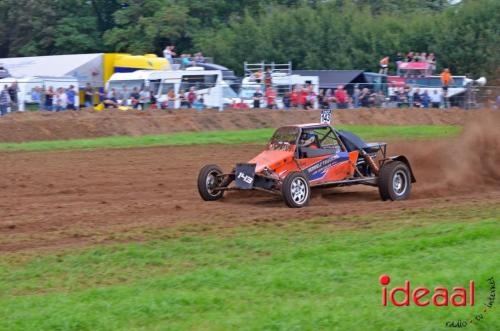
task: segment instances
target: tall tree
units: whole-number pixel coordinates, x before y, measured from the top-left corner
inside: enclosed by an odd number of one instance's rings
[[[174,4],[166,5],[162,0],[131,0],[127,6],[115,12],[114,17],[117,26],[106,32],[104,36],[104,40],[107,45],[117,51],[125,51],[133,53],[158,52],[167,44],[174,44],[179,43],[190,37],[191,32],[196,28],[198,21],[188,15],[188,8],[181,5]]]

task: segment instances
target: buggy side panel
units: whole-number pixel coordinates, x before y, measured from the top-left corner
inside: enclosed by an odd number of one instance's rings
[[[356,151],[351,153],[345,152],[340,152],[321,157],[311,158],[307,158],[298,160],[301,170],[305,173],[312,185],[339,180],[343,180],[351,177],[354,171],[354,165],[356,161],[358,152]],[[351,163],[351,157],[355,161]]]

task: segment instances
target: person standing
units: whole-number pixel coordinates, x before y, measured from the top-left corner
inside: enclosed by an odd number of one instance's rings
[[[359,108],[360,106],[360,99],[361,91],[358,85],[356,83],[353,93],[353,107],[355,108]]]
[[[93,107],[94,105],[94,90],[91,85],[90,83],[87,83],[85,88],[84,91],[84,103],[85,107]]]
[[[267,108],[270,109],[277,109],[276,104],[276,98],[277,94],[275,90],[270,86],[266,89],[265,96],[266,96]]]
[[[427,61],[430,67],[431,74],[435,74],[434,73],[436,69],[436,59],[434,53],[430,53],[427,57]]]
[[[131,105],[133,108],[134,109],[139,109],[141,96],[140,95],[138,87],[133,87],[133,89],[131,93],[130,94]]]
[[[181,68],[183,68],[183,69],[188,67],[193,66],[193,62],[191,60],[191,55],[189,54],[181,54]]]
[[[205,107],[204,102],[203,95],[200,95],[198,99],[194,102],[193,107],[198,111],[202,111]]]
[[[175,102],[176,98],[175,93],[173,89],[169,89],[168,93],[167,94],[167,108],[170,109],[175,109]]]
[[[299,95],[298,102],[299,106],[306,110],[307,110],[307,106],[308,98],[309,94],[306,88],[302,87],[299,93]]]
[[[119,100],[121,100],[121,105],[124,106],[129,106],[130,104],[130,92],[128,89],[127,85],[124,84],[121,91]]]
[[[47,111],[53,111],[53,106],[54,94],[55,94],[52,86],[49,86],[47,90],[46,90],[44,94],[45,96],[44,109]]]
[[[35,104],[37,109],[35,109],[39,111],[43,108],[41,106],[42,104],[42,91],[40,87],[38,86],[37,86],[31,90],[31,101]]]
[[[340,109],[347,109],[348,101],[348,96],[346,91],[344,90],[343,85],[339,85],[335,91],[334,95],[337,102],[337,108]]]
[[[291,107],[296,108],[297,108],[299,104],[299,100],[300,94],[297,87],[294,87],[290,95]]]
[[[103,102],[105,108],[117,108],[118,106],[118,101],[116,97],[116,93],[117,95],[115,88],[113,88],[106,93],[105,94]]]
[[[421,108],[422,106],[422,100],[419,87],[418,89],[417,87],[413,93],[412,106],[412,107]]]
[[[205,59],[202,53],[200,52],[199,52],[195,54],[194,59],[195,63],[204,63],[205,61]]]
[[[4,87],[0,92],[0,116],[3,116],[7,114],[7,110],[10,103],[10,96],[7,85],[4,85]]]
[[[442,89],[443,91],[444,108],[448,108],[448,93],[449,85],[453,83],[453,78],[449,69],[445,68],[441,74]]]
[[[291,106],[291,94],[290,92],[286,92],[284,95],[282,100],[283,104],[285,110],[289,110]]]
[[[179,98],[180,104],[180,108],[184,109],[188,109],[190,107],[190,103],[189,103],[186,95],[184,91],[185,90],[180,90],[178,98]]]
[[[55,108],[56,112],[66,111],[68,101],[67,96],[63,88],[58,88],[54,97]]]
[[[371,102],[370,98],[371,96],[370,92],[368,88],[363,88],[359,96],[359,100],[361,107],[365,107],[367,108],[371,106]]]
[[[312,86],[309,86],[307,93],[305,96],[305,101],[304,108],[305,110],[309,109],[313,109],[315,107],[317,96],[315,92],[313,91]]]
[[[453,79],[450,70],[447,68],[445,68],[441,74],[441,79],[443,91],[447,91],[449,87],[449,85],[453,83]]]
[[[75,103],[76,97],[76,93],[73,85],[70,85],[68,89],[66,90],[67,102],[67,109],[70,110],[76,110]]]
[[[431,99],[429,94],[427,90],[424,90],[424,91],[421,96],[422,102],[422,107],[425,108],[429,108],[430,103]]]
[[[148,107],[148,105],[151,101],[151,95],[149,89],[142,89],[139,94],[140,98],[139,99],[139,106],[140,110],[146,110]]]
[[[385,57],[381,59],[379,63],[380,65],[380,67],[379,74],[383,74],[387,75],[388,72],[389,58],[390,57],[386,56]]]
[[[262,81],[262,77],[263,75],[261,70],[260,69],[258,70],[254,73],[254,79],[257,84],[260,84]]]
[[[260,87],[257,87],[253,95],[253,107],[254,109],[258,109],[261,107],[260,102],[261,104],[261,100],[263,96],[263,95],[261,92]]]
[[[173,63],[173,58],[176,54],[174,51],[175,47],[173,46],[166,46],[163,52],[164,57],[168,62],[171,66]]]
[[[271,86],[272,84],[272,72],[270,68],[267,68],[267,69],[264,75],[264,81],[266,88]]]
[[[453,83],[453,78],[449,68],[444,68],[440,75],[443,89],[447,89],[449,86],[449,85]]]
[[[17,111],[19,110],[18,103],[18,95],[19,89],[18,85],[16,81],[14,81],[8,89],[9,97],[10,95],[11,107],[11,112]]]
[[[440,108],[441,102],[441,96],[436,88],[433,92],[430,96],[430,100],[432,108]]]
[[[196,102],[196,97],[197,97],[195,92],[195,88],[194,87],[190,87],[187,97],[187,101],[189,102],[189,108],[192,108],[194,103]]]
[[[400,51],[396,55],[395,59],[396,67],[396,75],[399,76],[400,74],[400,68],[399,70],[400,65],[404,60],[404,58]]]

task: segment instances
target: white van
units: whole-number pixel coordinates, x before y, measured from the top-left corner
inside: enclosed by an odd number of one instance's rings
[[[219,70],[207,70],[197,67],[191,67],[185,70],[167,70],[163,71],[151,70],[140,70],[128,73],[116,73],[111,76],[106,85],[106,90],[108,91],[113,88],[120,92],[125,85],[130,93],[135,86],[140,90],[145,89],[149,89],[159,102],[166,101],[168,90],[173,89],[176,97],[182,89],[187,95],[190,88],[194,87],[197,96],[203,96],[205,106],[217,108],[222,106],[224,102],[224,87],[230,88],[229,85],[222,80],[222,72]],[[176,99],[175,104],[175,108],[180,108],[180,100]]]
[[[24,111],[27,105],[36,103],[32,98],[32,92],[35,87],[46,88],[51,87],[55,90],[61,87],[67,90],[72,84],[76,93],[75,100],[75,107],[79,108],[79,100],[78,91],[79,87],[77,79],[69,76],[57,77],[51,77],[41,76],[39,77],[29,77],[17,78],[11,77],[0,79],[0,86],[2,89],[4,85],[10,86],[13,82],[17,82],[19,91],[18,94],[19,111]]]
[[[272,86],[277,92],[278,97],[277,97],[276,101],[278,108],[283,108],[282,97],[286,92],[290,92],[297,86],[312,86],[314,92],[317,96],[319,93],[319,76],[305,76],[294,74],[291,75],[284,73],[277,72],[272,74]],[[245,102],[250,108],[253,107],[253,95],[257,89],[260,89],[261,93],[265,93],[265,83],[256,83],[254,77],[245,77],[242,81],[241,88],[239,94],[239,102]],[[262,98],[261,105],[263,108],[267,106],[266,102],[266,98]],[[318,104],[316,101],[314,108],[318,108]]]

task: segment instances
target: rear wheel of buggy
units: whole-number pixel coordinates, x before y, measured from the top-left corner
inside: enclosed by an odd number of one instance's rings
[[[222,198],[224,194],[224,190],[216,190],[217,186],[221,183],[221,179],[219,176],[223,174],[222,170],[216,165],[206,165],[200,170],[198,178],[198,189],[199,193],[203,200],[208,201],[213,201],[218,200]]]
[[[383,201],[390,200],[405,200],[409,198],[411,191],[411,173],[407,165],[403,162],[398,161],[394,161],[384,165],[380,170],[378,181],[379,192],[380,196]]]
[[[284,200],[288,207],[293,208],[300,208],[308,204],[310,197],[311,192],[308,180],[306,176],[301,172],[292,172],[286,176],[282,184],[282,188],[281,189]]]

